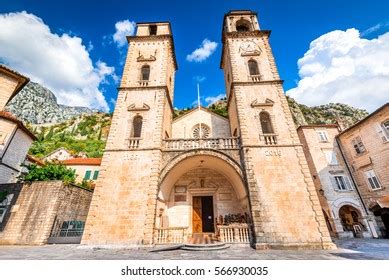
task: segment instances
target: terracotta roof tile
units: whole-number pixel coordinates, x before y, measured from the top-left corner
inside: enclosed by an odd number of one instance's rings
[[[101,165],[101,158],[71,158],[73,159],[69,159],[60,161],[62,164],[67,165]]]

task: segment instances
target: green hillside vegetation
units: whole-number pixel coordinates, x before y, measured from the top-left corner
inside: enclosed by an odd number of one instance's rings
[[[30,154],[39,158],[42,158],[58,148],[63,147],[71,152],[74,156],[102,157],[111,122],[112,114],[93,113],[86,115],[82,115],[61,123],[53,125],[31,125],[27,126],[37,135],[38,140],[33,143],[30,150]],[[344,104],[329,104],[320,106],[310,107],[300,104],[291,98],[287,97],[288,101],[296,127],[306,124],[326,124],[341,121],[345,128],[367,116],[369,114],[364,110],[360,110]],[[224,117],[228,117],[227,104],[226,97],[207,106],[211,111]],[[174,118],[181,116],[194,108],[192,107],[186,107],[188,108],[174,110]]]
[[[32,126],[33,131],[39,139],[33,143],[30,149],[29,153],[34,156],[41,158],[47,155],[51,152],[61,147],[63,147],[76,156],[83,152],[88,157],[102,157],[111,121],[111,114],[95,113],[96,114],[84,115],[80,117],[76,117],[62,123],[51,126]]]

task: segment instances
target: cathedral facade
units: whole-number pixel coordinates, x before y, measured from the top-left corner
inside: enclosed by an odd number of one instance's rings
[[[85,227],[82,244],[97,245],[123,245],[138,246],[173,243],[182,243],[197,237],[208,236],[224,242],[246,244],[258,249],[265,248],[329,248],[333,247],[320,204],[301,144],[295,128],[269,42],[270,31],[260,29],[257,14],[251,11],[231,11],[225,15],[222,30],[222,54],[220,66],[224,72],[228,111],[228,118],[222,117],[202,107],[196,108],[181,116],[173,118],[174,83],[177,64],[175,57],[173,38],[169,22],[138,23],[136,35],[127,37],[129,46],[111,127],[97,182]]]

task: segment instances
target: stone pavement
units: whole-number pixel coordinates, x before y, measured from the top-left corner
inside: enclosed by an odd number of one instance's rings
[[[235,247],[220,251],[204,252],[197,252],[177,250],[158,252],[150,252],[151,249],[135,249],[120,247],[95,247],[76,245],[55,245],[33,246],[0,246],[0,259],[41,259],[46,260],[61,259],[118,259],[122,260],[131,259],[228,259],[261,259],[274,260],[278,259],[285,260],[292,259],[315,260],[356,259],[360,260],[371,259],[389,259],[389,239],[383,239],[375,240],[373,239],[349,239],[345,240],[337,240],[338,249],[334,250],[256,250],[249,248],[243,248]]]

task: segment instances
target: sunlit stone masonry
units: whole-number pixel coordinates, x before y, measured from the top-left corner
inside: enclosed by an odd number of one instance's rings
[[[258,249],[273,248],[329,248],[333,247],[313,181],[296,131],[269,43],[270,30],[261,30],[256,12],[242,10],[226,13],[222,27],[222,53],[220,66],[224,72],[229,118],[224,118],[202,107],[196,108],[177,118],[173,118],[174,83],[177,66],[170,22],[138,23],[136,35],[127,37],[129,46],[110,131],[81,244],[98,245],[127,245],[138,246],[187,242],[214,239],[227,243],[245,244]]]

